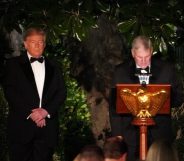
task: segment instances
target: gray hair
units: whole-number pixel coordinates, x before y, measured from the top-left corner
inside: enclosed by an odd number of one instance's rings
[[[146,48],[144,49],[152,49],[153,47],[152,48],[152,43],[150,39],[148,37],[141,35],[139,36],[138,36],[135,38],[134,39],[132,43],[132,49],[136,49],[140,48],[140,45],[142,45]]]

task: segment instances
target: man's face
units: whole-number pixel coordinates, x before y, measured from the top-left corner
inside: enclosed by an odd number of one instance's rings
[[[41,56],[44,50],[45,46],[45,36],[41,35],[34,34],[29,36],[28,36],[24,42],[24,45],[26,49],[29,53],[32,56],[37,58]]]
[[[144,46],[141,46],[137,49],[133,49],[131,50],[133,58],[134,58],[136,65],[137,65],[142,68],[144,69],[145,68],[150,65],[151,61],[152,51],[152,49],[145,49]]]

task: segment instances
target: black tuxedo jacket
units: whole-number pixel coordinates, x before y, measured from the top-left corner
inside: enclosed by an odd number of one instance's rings
[[[10,142],[17,142],[26,143],[35,138],[35,134],[39,132],[41,136],[42,134],[42,138],[47,140],[49,146],[55,146],[57,142],[58,128],[58,111],[62,104],[63,104],[66,97],[66,90],[63,78],[61,73],[58,67],[52,62],[45,58],[45,79],[42,100],[42,108],[46,109],[51,116],[51,118],[46,120],[46,126],[42,128],[37,127],[35,123],[30,119],[26,119],[31,112],[32,109],[39,107],[39,97],[32,69],[27,54],[23,54],[23,55],[7,60],[5,68],[5,73],[3,83],[4,93],[9,105],[8,130],[8,136]]]
[[[178,106],[182,104],[184,100],[183,95],[182,83],[181,82],[178,78],[174,66],[168,62],[166,62],[156,59],[152,58],[151,65],[151,71],[152,75],[150,78],[150,84],[171,84],[171,106],[174,107]],[[136,126],[131,125],[132,117],[131,115],[121,115],[116,113],[115,104],[115,96],[114,98],[115,92],[113,88],[112,91],[110,101],[110,119],[112,131],[112,135],[123,135],[123,136],[129,145],[129,147],[135,147],[139,142],[139,138],[138,134],[139,128],[138,130]],[[112,85],[114,89],[117,83],[131,84],[138,83],[139,85],[139,80],[137,76],[135,76],[136,71],[136,67],[135,63],[133,59],[131,59],[131,60],[117,66],[115,73],[113,77],[113,83]],[[155,120],[157,125],[150,128],[149,129],[148,134],[148,138],[150,142],[150,143],[154,140],[160,138],[167,138],[170,140],[173,138],[171,126],[171,120],[170,116],[156,116]]]

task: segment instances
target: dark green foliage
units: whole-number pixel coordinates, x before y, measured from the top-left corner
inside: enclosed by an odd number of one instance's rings
[[[172,60],[174,53],[168,54],[171,48],[175,46],[183,46],[184,42],[184,26],[183,11],[184,5],[183,0],[163,0],[165,1],[155,0],[150,1],[144,0],[76,0],[13,0],[11,1],[5,0],[0,3],[0,30],[3,35],[7,35],[14,29],[21,33],[23,28],[34,25],[41,26],[45,28],[48,34],[46,54],[51,58],[55,59],[61,66],[64,73],[66,83],[68,91],[67,98],[65,106],[61,108],[60,115],[60,141],[56,153],[63,161],[69,161],[73,158],[83,145],[94,142],[94,140],[90,128],[90,116],[86,102],[86,96],[83,90],[78,85],[75,79],[71,78],[71,67],[72,59],[69,50],[72,45],[73,47],[73,39],[80,42],[86,39],[91,28],[98,28],[97,23],[98,17],[103,14],[116,23],[119,31],[122,33],[126,40],[127,45],[129,48],[133,37],[139,34],[150,36],[153,42],[155,52],[159,52],[165,57],[171,57]],[[2,89],[0,95],[0,161],[7,161],[7,153],[6,144],[5,127],[7,112],[7,105],[2,94]],[[184,140],[183,135],[180,139],[176,140],[182,161],[184,160],[184,146],[183,144]],[[178,119],[174,119],[176,129],[181,128],[183,133],[183,115]],[[1,58],[11,50],[6,48],[9,44],[5,43],[2,50],[2,44],[1,42],[0,51],[0,58]],[[183,65],[179,64],[178,69],[183,77]]]
[[[174,109],[172,113],[173,119],[172,118],[173,122],[173,126],[175,130],[176,134],[176,139],[175,141],[179,156],[180,160],[180,161],[184,161],[184,139],[183,135],[184,131],[184,123],[183,125],[184,119],[184,103],[182,106],[177,109]]]
[[[59,145],[57,148],[56,153],[58,157],[65,161],[71,161],[77,154],[84,145],[92,143],[95,143],[91,129],[90,119],[89,108],[86,103],[86,97],[84,92],[78,85],[75,79],[71,78],[70,75],[70,63],[71,63],[68,58],[67,51],[61,48],[62,44],[58,43],[59,44],[55,43],[55,45],[48,45],[46,50],[46,54],[51,58],[49,59],[55,59],[55,60],[61,68],[63,72],[67,88],[67,98],[63,107],[61,107],[59,120],[60,128]]]

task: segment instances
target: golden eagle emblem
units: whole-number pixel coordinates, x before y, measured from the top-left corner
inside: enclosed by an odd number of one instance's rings
[[[151,117],[156,115],[160,108],[162,107],[166,100],[168,96],[168,93],[163,89],[160,90],[160,91],[152,93],[147,91],[147,89],[148,88],[140,86],[142,87],[138,88],[137,92],[132,92],[130,89],[126,88],[120,90],[120,96],[123,101],[127,107],[128,110],[135,116],[141,118]]]

